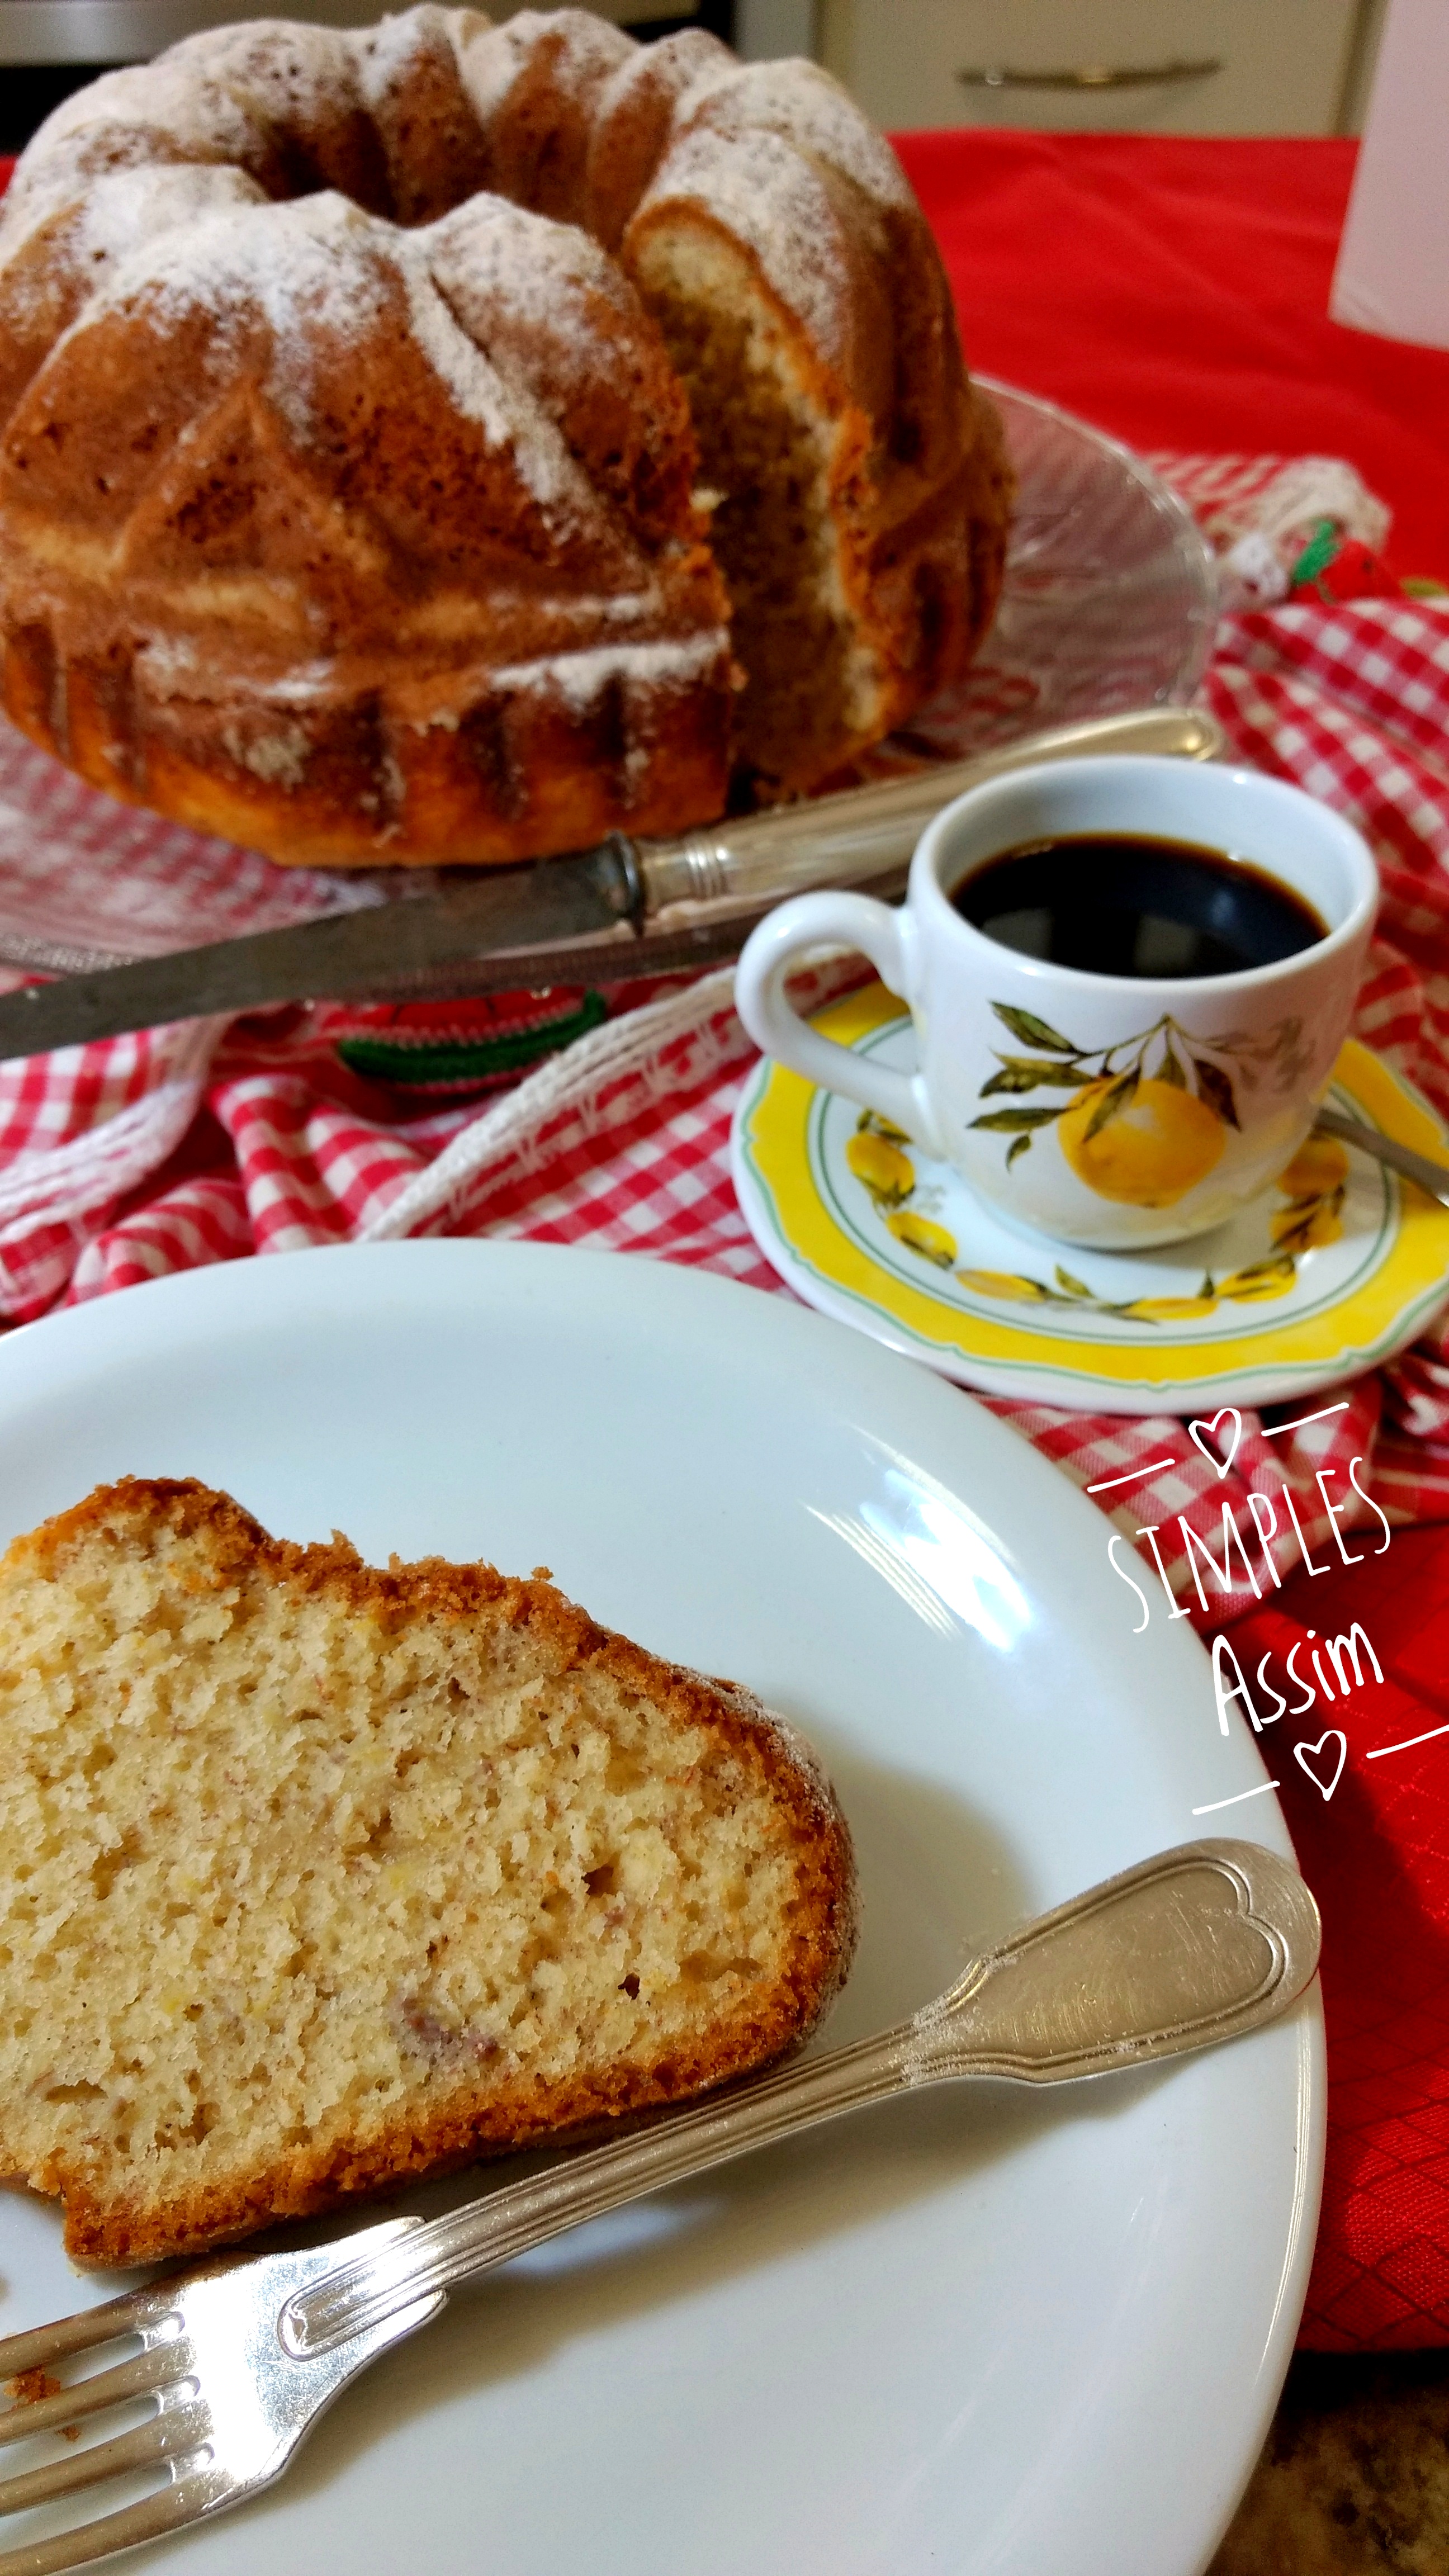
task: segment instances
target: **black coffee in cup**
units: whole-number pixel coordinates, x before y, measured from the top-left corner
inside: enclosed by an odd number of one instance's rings
[[[961,882],[950,898],[957,912],[992,941],[1023,954],[1090,973],[1129,978],[1171,979],[1219,976],[1276,963],[1313,945],[1327,936],[1327,924],[1304,898],[1259,867],[1207,846],[1131,834],[1079,834],[1021,844],[992,859]]]

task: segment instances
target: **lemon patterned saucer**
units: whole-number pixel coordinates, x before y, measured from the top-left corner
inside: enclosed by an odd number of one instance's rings
[[[1449,1211],[1371,1157],[1315,1136],[1269,1189],[1224,1224],[1190,1242],[1132,1254],[1077,1251],[1001,1218],[949,1166],[932,1160],[875,1116],[766,1059],[748,1082],[733,1121],[733,1178],[744,1214],[767,1260],[805,1301],[962,1382],[996,1394],[1092,1410],[1151,1412],[1293,1398],[1353,1377],[1407,1346],[1449,1297]],[[1338,1060],[1330,1098],[1346,1113],[1433,1157],[1449,1161],[1449,1135],[1413,1087],[1368,1048],[1350,1039]],[[903,1074],[915,1070],[914,1030],[898,999],[876,982],[816,1015],[821,1032]]]

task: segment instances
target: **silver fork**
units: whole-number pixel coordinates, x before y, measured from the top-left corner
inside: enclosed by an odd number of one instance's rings
[[[34,2399],[22,2393],[0,2419],[0,2442],[64,2431],[105,2410],[151,2400],[144,2423],[0,2481],[0,2513],[18,2514],[148,2470],[167,2482],[139,2501],[0,2553],[0,2576],[57,2576],[218,2513],[274,2481],[317,2416],[376,2356],[440,2313],[450,2287],[615,2207],[865,2103],[946,2079],[977,2074],[1052,2085],[1186,2053],[1248,2032],[1284,2012],[1314,1976],[1320,1929],[1313,1897],[1288,1863],[1254,1844],[1208,1840],[1159,1855],[1028,1924],[971,1963],[944,1995],[896,2027],[846,2048],[795,2062],[432,2220],[395,2218],[320,2247],[213,2263],[0,2343],[0,2379],[12,2381],[129,2337],[140,2352]]]

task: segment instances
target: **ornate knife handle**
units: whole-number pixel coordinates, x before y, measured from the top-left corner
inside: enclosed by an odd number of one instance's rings
[[[1141,754],[1207,760],[1220,757],[1227,744],[1221,727],[1205,709],[1172,706],[1080,719],[961,760],[692,831],[672,840],[633,845],[649,920],[679,904],[771,905],[796,891],[866,882],[906,865],[925,826],[954,798],[989,779],[1046,761],[1100,754]]]

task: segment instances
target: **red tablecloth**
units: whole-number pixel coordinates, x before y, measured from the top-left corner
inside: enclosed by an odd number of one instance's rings
[[[1193,453],[1320,453],[1347,458],[1395,511],[1392,560],[1402,573],[1449,575],[1449,353],[1413,348],[1335,325],[1327,317],[1329,289],[1357,146],[1347,140],[1192,139],[962,131],[900,136],[896,145],[944,248],[973,366],[1056,400],[1141,448]]]

